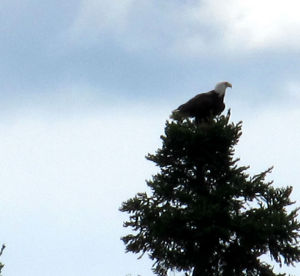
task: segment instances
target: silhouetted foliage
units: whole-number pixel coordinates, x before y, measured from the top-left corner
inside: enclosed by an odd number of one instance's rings
[[[267,254],[278,263],[290,265],[300,260],[300,249],[298,245],[300,225],[296,218],[298,209],[286,208],[294,203],[289,198],[293,187],[275,188],[272,183],[265,180],[266,175],[271,172],[271,168],[252,177],[247,174],[248,167],[238,165],[239,160],[234,157],[234,148],[241,135],[241,124],[229,123],[229,115],[219,116],[205,123],[199,124],[189,119],[182,121],[175,119],[166,123],[165,133],[162,137],[162,147],[154,154],[148,154],[147,159],[156,163],[161,170],[146,183],[151,189],[151,194],[141,193],[123,203],[120,210],[130,214],[129,220],[124,223],[124,227],[130,227],[133,232],[121,238],[126,246],[126,251],[141,254],[147,253],[154,261],[153,270],[158,275],[165,276],[170,269],[190,273],[194,276],[277,276],[286,274],[276,274],[271,266],[261,260],[261,256]]]
[[[6,246],[3,244],[0,250],[0,255],[1,257]],[[4,266],[0,261],[0,273],[1,273]]]

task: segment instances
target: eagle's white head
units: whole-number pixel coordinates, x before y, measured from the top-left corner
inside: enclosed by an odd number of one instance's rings
[[[227,86],[228,87],[232,88],[232,84],[226,81],[222,82],[217,83],[214,89],[219,95],[220,96],[224,96]]]

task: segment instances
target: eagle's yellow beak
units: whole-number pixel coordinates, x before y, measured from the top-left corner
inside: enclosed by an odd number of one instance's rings
[[[232,84],[228,82],[226,84],[228,85],[226,86],[232,88]]]

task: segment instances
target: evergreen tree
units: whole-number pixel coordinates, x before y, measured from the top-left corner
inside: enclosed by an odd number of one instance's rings
[[[128,252],[147,254],[154,260],[153,270],[157,275],[166,276],[168,270],[185,271],[186,275],[201,276],[273,276],[286,275],[273,273],[273,267],[261,260],[261,256],[268,255],[279,264],[293,264],[300,260],[300,249],[298,245],[300,224],[296,219],[298,208],[286,208],[294,203],[289,198],[293,187],[274,188],[265,178],[272,168],[253,176],[247,174],[248,167],[238,165],[239,160],[234,158],[234,148],[241,135],[241,124],[229,123],[229,115],[219,116],[205,123],[197,124],[190,119],[167,121],[165,129],[165,135],[161,137],[163,145],[155,154],[148,154],[147,159],[156,163],[160,170],[147,184],[151,189],[151,194],[141,193],[123,203],[120,210],[130,214],[129,220],[123,225],[132,229],[132,233],[122,237]]]

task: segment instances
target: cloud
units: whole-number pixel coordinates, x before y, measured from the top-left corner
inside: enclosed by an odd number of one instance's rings
[[[274,165],[274,171],[269,177],[274,180],[276,186],[294,186],[295,191],[293,197],[299,199],[300,195],[300,187],[296,180],[298,175],[300,159],[300,151],[298,144],[300,137],[300,128],[298,123],[298,119],[300,115],[298,108],[292,108],[288,107],[284,109],[270,108],[264,110],[260,110],[255,112],[254,116],[250,116],[245,119],[243,125],[243,134],[237,148],[237,156],[241,157],[241,162],[246,165],[250,165],[251,174],[258,173]]]
[[[292,103],[297,105],[298,106],[299,106],[300,100],[300,82],[295,80],[291,81],[288,81],[286,85],[287,87],[286,92],[287,90],[287,95],[286,95],[290,100],[291,98]]]
[[[80,113],[73,117],[53,117],[36,109],[29,114],[19,114],[14,121],[0,121],[0,165],[1,201],[2,211],[1,242],[5,242],[8,246],[2,259],[6,266],[4,271],[8,275],[84,275],[120,275],[133,274],[152,275],[149,260],[137,261],[137,256],[125,254],[120,237],[124,232],[122,226],[125,216],[118,211],[121,202],[146,188],[145,181],[156,169],[143,157],[149,152],[153,152],[159,143],[159,136],[162,131],[164,122],[161,111],[157,110],[156,115],[144,116],[145,108],[130,108],[119,113],[109,114],[105,112]]]
[[[97,36],[97,33],[114,31],[121,32],[127,28],[128,20],[135,1],[133,0],[125,0],[121,2],[117,2],[105,0],[100,1],[94,0],[90,0],[86,1],[82,1],[80,7],[77,19],[76,20],[73,25],[73,31],[81,33],[87,30],[93,34]]]
[[[220,18],[220,23],[225,25],[225,32],[224,36],[227,43],[235,47],[240,47],[242,43],[244,49],[262,49],[267,48],[272,50],[281,47],[295,48],[299,46],[300,40],[297,34],[299,32],[300,24],[298,13],[300,6],[299,2],[294,0],[280,1],[276,0],[276,1],[267,0],[261,1],[257,0],[251,1],[246,1],[230,0],[232,1],[220,3],[219,1],[209,1],[208,8],[212,14],[215,13],[216,17]]]
[[[244,1],[232,0],[221,2],[217,0],[193,1],[180,2],[176,1],[166,1],[162,3],[142,0],[138,1],[132,0],[122,1],[122,5],[116,1],[100,1],[90,0],[82,2],[81,9],[70,30],[73,37],[81,40],[87,37],[94,37],[95,44],[103,35],[108,35],[123,47],[129,50],[161,49],[161,47],[165,47],[166,52],[189,55],[197,55],[205,53],[217,53],[224,50],[230,53],[264,50],[279,50],[284,47],[295,51],[300,44],[300,40],[298,35],[300,24],[298,12],[300,5],[296,0],[279,1],[263,0]]]

